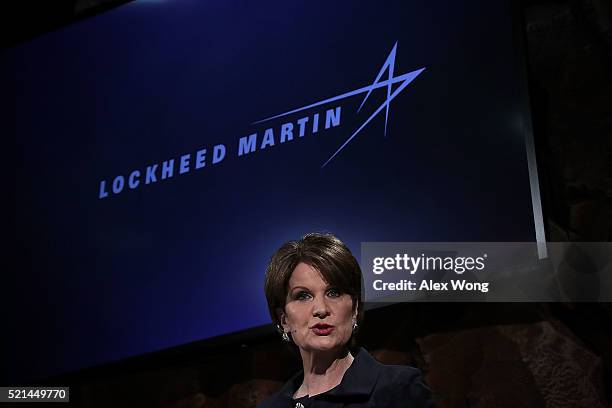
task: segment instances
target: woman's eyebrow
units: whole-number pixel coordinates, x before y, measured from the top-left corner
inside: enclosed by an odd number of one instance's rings
[[[312,290],[311,289],[305,286],[300,285],[296,285],[296,286],[290,288],[288,292],[292,292],[297,289],[302,289],[308,291]],[[324,288],[324,290],[334,289],[338,289],[338,287],[333,285],[326,285]]]

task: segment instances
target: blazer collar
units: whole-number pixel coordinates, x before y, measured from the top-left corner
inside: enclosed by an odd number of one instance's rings
[[[376,361],[364,348],[360,348],[354,356],[354,360],[351,365],[346,371],[340,384],[326,392],[315,396],[320,398],[355,397],[361,397],[370,395],[376,383],[379,373],[381,364]],[[304,374],[302,369],[288,381],[281,389],[278,394],[293,400],[294,392],[301,386]]]

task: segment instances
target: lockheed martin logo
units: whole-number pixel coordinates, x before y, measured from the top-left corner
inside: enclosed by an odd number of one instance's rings
[[[361,94],[367,93],[357,111],[359,112],[371,94],[373,90],[386,86],[387,96],[385,100],[367,119],[337,150],[321,167],[325,167],[330,162],[366,127],[375,116],[385,109],[385,127],[384,134],[386,137],[389,114],[390,102],[400,93],[419,75],[426,69],[423,68],[394,77],[396,52],[397,52],[397,42],[396,42],[372,84],[367,86],[332,97],[315,103],[254,122],[256,124],[264,122],[333,102]],[[388,72],[387,79],[380,81],[385,71]],[[402,83],[393,92],[392,86],[397,83]]]
[[[423,72],[426,68],[395,76],[395,67],[397,46],[396,42],[372,83],[367,86],[276,115],[251,123],[257,125],[271,121],[358,95],[365,94],[357,112],[359,113],[374,90],[382,88],[386,91],[386,99],[339,147],[320,167],[326,167],[380,112],[385,111],[385,126],[384,133],[386,137],[391,102],[418,76]],[[320,131],[339,126],[341,121],[341,106],[325,110],[324,123],[319,112],[265,129],[260,140],[258,132],[238,139],[234,156],[238,158],[294,140]],[[226,158],[228,149],[224,143],[212,146],[212,154],[209,154],[210,165],[207,161],[207,149],[203,148],[193,153],[184,154],[177,159],[173,158],[147,166],[142,173],[140,169],[132,170],[128,176],[118,175],[112,180],[111,189],[113,194],[120,194],[126,186],[133,190],[144,184],[150,184],[172,178],[175,174],[182,175],[194,170],[199,170],[211,165],[216,165]],[[99,182],[98,199],[109,197],[106,179]],[[397,84],[395,91],[392,87]]]

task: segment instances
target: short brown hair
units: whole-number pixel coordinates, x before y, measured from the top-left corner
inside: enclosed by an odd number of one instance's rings
[[[327,283],[350,295],[353,300],[353,309],[358,306],[357,322],[360,326],[363,319],[363,310],[361,298],[362,276],[359,264],[346,245],[332,234],[310,233],[298,240],[288,242],[281,246],[273,255],[266,271],[264,289],[271,318],[275,324],[279,324],[278,309],[284,310],[288,289],[289,281],[294,270],[298,264],[302,262],[307,264],[319,271]]]

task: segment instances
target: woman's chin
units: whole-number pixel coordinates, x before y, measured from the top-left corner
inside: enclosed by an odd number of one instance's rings
[[[330,338],[320,338],[310,342],[306,348],[309,351],[327,351],[339,348],[343,345],[339,343],[334,339]]]

